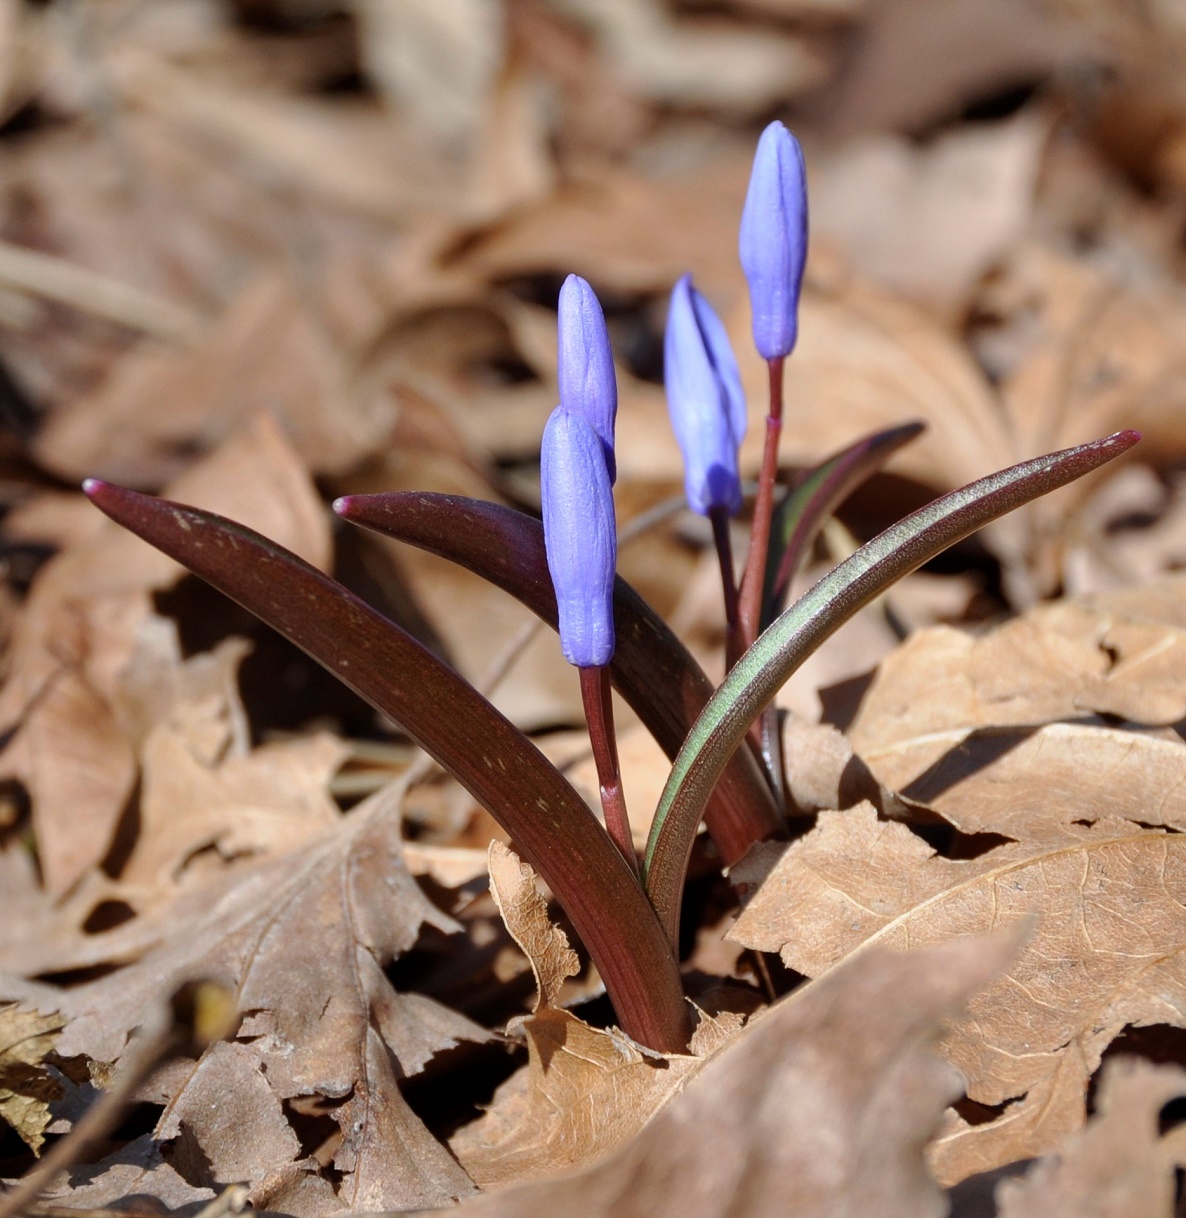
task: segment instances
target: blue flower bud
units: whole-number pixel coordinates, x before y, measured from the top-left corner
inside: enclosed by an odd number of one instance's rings
[[[601,439],[611,486],[616,480],[616,464],[614,450],[617,391],[613,360],[604,315],[597,297],[587,281],[570,273],[560,291],[558,311],[558,378],[560,403],[565,409],[582,415]]]
[[[578,667],[606,665],[616,650],[612,603],[617,549],[614,505],[602,440],[584,416],[560,406],[553,411],[546,425],[541,446],[541,497],[547,560],[557,600],[561,646],[566,659]]]
[[[795,345],[798,327],[798,306],[808,242],[808,230],[805,163],[800,145],[780,121],[766,127],[758,143],[740,227],[739,256],[749,285],[754,340],[759,353],[768,360],[788,355]]]
[[[740,508],[742,500],[737,451],[747,429],[746,406],[739,370],[725,328],[705,298],[694,288],[690,274],[679,279],[672,293],[665,335],[665,388],[673,429],[684,457],[686,498],[691,509],[706,516],[713,507],[724,507],[731,515]]]

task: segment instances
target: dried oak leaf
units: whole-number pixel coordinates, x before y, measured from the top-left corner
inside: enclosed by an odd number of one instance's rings
[[[44,1133],[52,1119],[49,1109],[49,1102],[62,1096],[62,1086],[46,1071],[45,1060],[54,1050],[54,1041],[63,1024],[61,1016],[20,1009],[16,1004],[1,1004],[0,1009],[0,1118],[13,1128],[36,1154],[44,1142]]]
[[[925,629],[912,636],[882,663],[849,730],[852,747],[867,761],[918,737],[960,729],[1031,725],[1104,713],[1146,725],[1168,725],[1186,717],[1186,577],[1175,574],[1130,594],[1115,593],[1042,605],[978,637],[944,625]]]
[[[961,1092],[958,1074],[933,1051],[944,1024],[1007,964],[1016,947],[1016,934],[989,938],[973,938],[907,954],[879,950],[845,964],[770,1009],[705,1064],[639,1135],[586,1171],[469,1200],[457,1211],[465,1218],[546,1218],[575,1211],[585,1218],[685,1218],[816,1216],[875,1213],[882,1218],[940,1218],[947,1202],[924,1167],[923,1146],[939,1124],[943,1107]]]
[[[471,1181],[402,1100],[397,1080],[419,1071],[434,1054],[460,1041],[488,1039],[487,1031],[425,997],[395,993],[382,969],[413,944],[423,923],[449,931],[455,924],[427,901],[401,863],[399,789],[388,789],[347,815],[336,829],[295,851],[183,895],[173,908],[172,937],[134,963],[99,980],[59,992],[58,1006],[68,1022],[58,1051],[113,1063],[155,999],[182,979],[196,975],[226,978],[234,988],[243,1019],[234,1042],[216,1045],[190,1068],[165,1072],[150,1098],[167,1105],[155,1135],[163,1142],[178,1140],[177,1161],[190,1163],[190,1184],[205,1186],[247,1180],[264,1196],[288,1172],[287,1204],[309,1212],[414,1208],[443,1204],[473,1192]],[[304,1096],[321,1096],[342,1134],[325,1169],[341,1175],[334,1190],[317,1161],[299,1160],[300,1142],[285,1112],[285,1102]],[[236,1120],[225,1120],[228,1102],[235,1103]],[[121,928],[108,935],[118,953]],[[126,929],[135,941],[135,920]]]
[[[449,1145],[469,1174],[482,1188],[492,1188],[577,1168],[609,1152],[637,1133],[699,1064],[699,1055],[727,1040],[741,1022],[735,1018],[704,1019],[692,1044],[693,1055],[668,1057],[643,1048],[616,1029],[596,1029],[555,1005],[565,979],[579,971],[579,962],[562,931],[548,920],[546,903],[536,889],[534,871],[502,843],[492,842],[489,849],[491,890],[509,932],[530,960],[539,991],[533,1015],[517,1023],[527,1040],[530,1064],[501,1086],[488,1112],[453,1138]]]
[[[1083,1131],[1066,1140],[1056,1156],[1038,1162],[1022,1180],[1004,1182],[997,1187],[998,1218],[1174,1218],[1175,1170],[1186,1167],[1186,1129],[1179,1125],[1163,1136],[1159,1132],[1159,1116],[1164,1106],[1186,1095],[1186,1072],[1176,1067],[1156,1066],[1137,1058],[1120,1058],[1106,1064],[1100,1079],[1095,1115]]]
[[[143,1213],[158,1213],[163,1206],[167,1211],[199,1212],[215,1195],[215,1189],[190,1184],[163,1158],[160,1145],[146,1133],[114,1151],[98,1163],[71,1167],[65,1178],[47,1189],[46,1201],[59,1203],[75,1213],[94,1210],[110,1214],[136,1207]]]
[[[1139,824],[1186,830],[1186,749],[1180,739],[1093,724],[1055,723],[1037,727],[961,729],[921,736],[867,756],[867,762],[883,784],[932,809],[965,834],[999,834],[1022,842],[1056,824],[1084,824],[1115,815]]]
[[[969,1019],[947,1037],[946,1052],[968,1078],[968,1096],[983,1104],[1004,1106],[997,1119],[974,1126],[953,1115],[931,1155],[938,1178],[947,1182],[1054,1149],[1061,1137],[1083,1125],[1086,1084],[1107,1045],[1126,1024],[1162,1023],[1186,1027],[1186,837],[1099,815],[1090,828],[1056,816],[1038,818],[1024,841],[1009,842],[969,860],[943,858],[905,825],[881,821],[869,803],[843,812],[823,812],[815,829],[789,847],[741,916],[730,937],[750,948],[780,952],[786,964],[814,978],[850,954],[876,945],[913,946],[984,931],[1026,915],[1039,914],[1035,931],[1005,976],[972,999]],[[1083,791],[1106,810],[1110,791]]]

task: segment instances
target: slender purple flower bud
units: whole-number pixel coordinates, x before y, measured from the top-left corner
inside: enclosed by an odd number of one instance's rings
[[[686,498],[691,509],[706,516],[712,508],[723,507],[732,515],[739,510],[742,500],[737,451],[747,429],[746,405],[738,366],[723,324],[704,297],[694,288],[690,274],[679,279],[672,293],[665,335],[665,386],[672,426],[684,457]]]
[[[584,416],[560,406],[553,411],[546,425],[541,446],[541,490],[546,553],[558,605],[560,638],[564,657],[579,668],[606,665],[616,649],[612,605],[617,549],[614,505],[602,440]]]
[[[787,356],[797,340],[799,299],[808,242],[808,226],[805,163],[799,143],[780,121],[768,124],[758,143],[740,226],[739,253],[751,297],[753,335],[758,352],[767,360]]]
[[[558,313],[558,375],[560,403],[565,409],[582,415],[601,439],[611,486],[616,480],[616,463],[614,450],[617,391],[613,360],[603,311],[593,290],[587,281],[574,274],[569,274],[560,291]]]

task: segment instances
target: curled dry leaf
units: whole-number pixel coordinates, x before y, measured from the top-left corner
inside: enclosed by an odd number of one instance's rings
[[[960,861],[942,857],[904,825],[880,821],[871,804],[820,815],[816,829],[788,848],[729,936],[751,948],[780,951],[787,965],[816,977],[847,955],[876,945],[911,946],[984,931],[1026,915],[1039,915],[1034,933],[1006,975],[971,1001],[970,1018],[948,1037],[945,1050],[968,1078],[968,1095],[982,1104],[1005,1106],[997,1119],[974,1126],[954,1117],[932,1153],[935,1170],[947,1182],[1053,1149],[1062,1136],[1083,1124],[1086,1084],[1108,1043],[1128,1023],[1186,1024],[1186,921],[1180,896],[1186,877],[1186,837],[1105,817],[1110,790],[1092,793],[1098,805],[1092,828],[1073,823],[1066,812],[1039,817],[1026,838]]]
[[[58,1051],[114,1062],[156,998],[181,978],[203,975],[229,980],[244,1017],[234,1041],[215,1045],[191,1068],[163,1075],[152,1098],[167,1105],[156,1132],[158,1139],[178,1142],[178,1160],[190,1164],[191,1184],[203,1186],[246,1179],[265,1195],[287,1171],[286,1205],[373,1210],[436,1206],[474,1191],[469,1179],[409,1108],[399,1093],[398,1077],[419,1072],[434,1054],[462,1040],[485,1040],[485,1030],[425,997],[395,993],[381,970],[412,945],[424,923],[448,931],[455,924],[427,901],[402,866],[399,820],[400,789],[386,789],[342,819],[340,826],[299,850],[181,896],[172,908],[171,936],[135,963],[99,980],[59,992],[57,1006],[69,1023]],[[318,1162],[297,1159],[301,1144],[290,1123],[288,1101],[318,1096],[342,1133],[327,1167],[341,1176],[334,1201]],[[238,1119],[227,1122],[222,1098],[234,1095]],[[122,927],[107,935],[109,949],[119,958]],[[125,931],[135,941],[140,932],[134,920]]]
[[[945,1021],[956,1015],[972,994],[1003,970],[1017,946],[1015,932],[969,939],[907,954],[879,950],[847,963],[776,1005],[709,1060],[640,1134],[609,1157],[580,1173],[466,1201],[458,1212],[465,1218],[550,1218],[559,1213],[580,1212],[584,1217],[717,1218],[743,1213],[749,1218],[805,1218],[868,1213],[884,1218],[940,1218],[947,1203],[924,1166],[922,1148],[939,1124],[943,1107],[960,1093],[960,1079],[934,1050]]]
[[[64,1022],[58,1015],[22,1009],[15,1004],[0,1004],[0,1118],[9,1124],[36,1154],[44,1143],[44,1133],[51,1121],[49,1102],[62,1096],[62,1086],[47,1071],[45,1061],[54,1048],[54,1041]]]
[[[548,920],[546,904],[536,889],[534,872],[503,844],[492,841],[489,853],[492,892],[509,932],[529,958],[540,990],[534,1013],[519,1024],[528,1044],[529,1064],[499,1089],[487,1114],[454,1137],[449,1145],[469,1174],[484,1189],[576,1169],[618,1147],[638,1132],[699,1064],[698,1056],[666,1056],[641,1047],[617,1029],[599,1030],[555,1006],[563,981],[578,972],[579,963],[563,932]],[[692,1043],[693,1053],[703,1052],[702,1043],[715,1047],[736,1031],[739,1022],[726,1016],[718,1020],[705,1017]]]
[[[1120,1058],[1105,1064],[1097,1093],[1096,1114],[1084,1130],[1065,1141],[1057,1157],[1038,1162],[1023,1180],[1002,1182],[997,1191],[999,1218],[1174,1218],[1175,1171],[1186,1166],[1186,1131],[1180,1124],[1162,1136],[1158,1120],[1165,1106],[1186,1096],[1186,1073],[1179,1068],[1153,1065],[1140,1059]]]

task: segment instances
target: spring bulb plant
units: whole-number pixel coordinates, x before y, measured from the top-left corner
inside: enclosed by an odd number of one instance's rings
[[[559,632],[563,655],[578,668],[606,815],[604,826],[540,749],[450,667],[340,584],[273,542],[225,518],[91,479],[83,488],[101,510],[252,611],[401,726],[496,818],[554,894],[590,955],[625,1031],[646,1047],[666,1053],[685,1052],[692,1028],[678,954],[682,894],[692,845],[703,822],[724,866],[735,864],[756,842],[786,833],[786,811],[765,755],[745,738],[797,667],[858,610],[950,545],[1011,510],[1092,471],[1129,449],[1140,437],[1131,430],[1020,463],[943,496],[891,526],[835,568],[788,608],[782,608],[792,572],[829,512],[921,428],[911,423],[866,437],[820,462],[775,503],[783,362],[794,347],[807,232],[804,157],[791,133],[775,122],[761,136],[741,223],[740,254],[750,289],[755,344],[770,368],[770,407],[749,552],[739,594],[736,661],[718,689],[644,599],[615,573],[614,436],[617,391],[604,317],[589,283],[571,275],[560,294],[558,340],[559,404],[544,428],[541,457],[542,521],[496,503],[421,492],[347,496],[333,505],[340,518],[448,557],[515,596]],[[666,338],[667,388],[672,420],[687,462],[686,496],[693,509],[724,520],[741,504],[735,453],[746,423],[736,364],[716,315],[685,276],[674,288]],[[622,797],[609,703],[611,683],[673,761],[640,864],[636,864]]]

